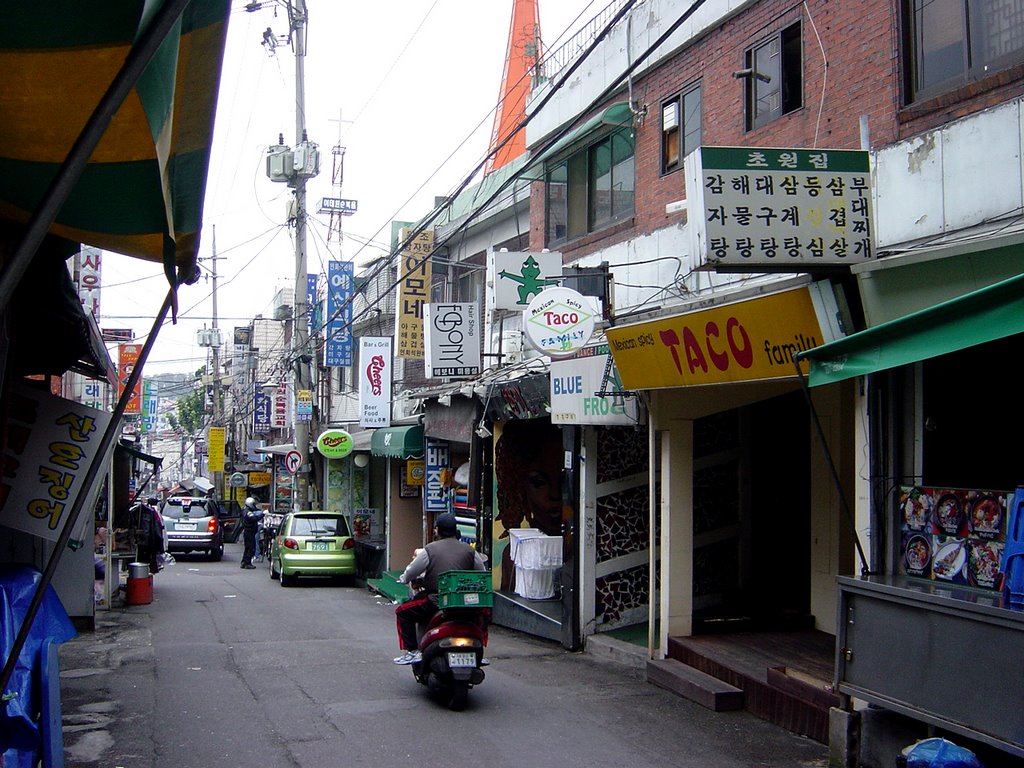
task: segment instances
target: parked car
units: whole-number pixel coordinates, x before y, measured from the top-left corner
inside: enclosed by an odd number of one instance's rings
[[[234,500],[223,500],[217,502],[218,508],[218,514],[223,530],[223,538],[226,543],[233,543],[237,542],[241,534],[241,529],[242,508],[238,501]]]
[[[300,511],[285,514],[271,548],[270,573],[272,579],[279,579],[282,586],[292,586],[298,577],[314,576],[327,577],[353,577],[356,573],[355,543],[347,519],[340,513],[324,511]]]
[[[165,525],[169,552],[186,553],[199,550],[205,551],[211,560],[221,560],[224,549],[223,527],[220,522],[217,503],[209,498],[183,496],[168,498],[164,503],[161,510]]]

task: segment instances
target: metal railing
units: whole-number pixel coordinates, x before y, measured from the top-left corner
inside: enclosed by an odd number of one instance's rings
[[[538,62],[533,83],[534,89],[555,77],[585,51],[588,46],[595,40],[599,33],[628,0],[613,0],[605,8],[583,26],[567,41],[554,50],[545,52],[542,59]]]

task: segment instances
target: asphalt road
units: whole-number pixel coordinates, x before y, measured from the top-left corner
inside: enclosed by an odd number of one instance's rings
[[[398,653],[393,605],[364,588],[317,581],[286,589],[270,579],[265,563],[253,571],[238,568],[241,544],[227,545],[223,562],[183,557],[154,577],[153,603],[98,612],[96,632],[82,634],[60,648],[65,765],[111,768],[209,768],[215,766],[394,768],[432,765],[574,768],[691,766],[703,768],[827,766],[827,748],[741,712],[714,713],[645,682],[639,672],[585,653],[568,653],[556,644],[496,627],[492,628],[486,681],[472,690],[466,711],[454,713],[430,699],[408,669],[391,663]]]

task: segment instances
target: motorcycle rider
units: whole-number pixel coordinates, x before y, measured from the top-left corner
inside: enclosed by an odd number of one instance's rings
[[[429,621],[439,609],[438,600],[438,577],[445,572],[452,570],[486,570],[486,561],[476,550],[460,540],[456,519],[451,513],[443,513],[436,518],[435,529],[437,539],[418,550],[415,557],[398,579],[400,583],[408,584],[418,579],[422,580],[422,589],[408,601],[396,607],[397,622],[400,648],[404,653],[394,659],[394,663],[404,665],[413,664],[421,660],[421,654],[417,647],[417,624]]]
[[[252,562],[255,553],[257,532],[264,513],[259,508],[256,501],[253,497],[247,497],[244,503],[242,518],[243,538],[244,549],[240,567],[244,569],[256,569]]]

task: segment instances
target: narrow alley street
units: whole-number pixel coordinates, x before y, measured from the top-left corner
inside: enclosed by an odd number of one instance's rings
[[[471,691],[468,709],[457,714],[432,701],[407,668],[391,663],[397,652],[393,606],[365,588],[313,581],[285,589],[271,579],[265,562],[255,570],[239,570],[240,544],[233,544],[220,563],[184,556],[155,576],[153,603],[98,612],[96,632],[84,633],[61,648],[62,700],[66,765],[135,768],[196,768],[214,766],[371,766],[379,768],[429,764],[436,760],[467,766],[475,759],[491,767],[699,766],[703,768],[826,766],[826,748],[741,712],[715,713],[647,683],[636,670],[497,627],[492,630],[486,681]]]

